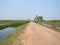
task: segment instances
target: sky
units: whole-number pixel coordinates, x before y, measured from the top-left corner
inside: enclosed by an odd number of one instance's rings
[[[19,20],[23,19],[21,20],[28,19],[34,19],[34,18],[36,15],[43,16],[44,20],[60,20],[60,0],[0,0],[0,20]]]

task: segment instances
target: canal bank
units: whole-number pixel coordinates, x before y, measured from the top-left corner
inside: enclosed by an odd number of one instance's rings
[[[24,29],[28,24],[27,24],[17,27],[15,31],[14,31],[3,40],[0,41],[0,45],[12,45],[16,38],[19,34],[23,33]]]
[[[13,27],[6,27],[8,28],[1,29],[0,32],[0,41],[3,40],[3,39],[14,31],[17,29]]]

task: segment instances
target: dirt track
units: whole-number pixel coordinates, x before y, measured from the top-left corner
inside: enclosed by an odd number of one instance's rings
[[[28,23],[30,24],[25,28],[25,33],[20,36],[17,37],[20,38],[23,45],[60,45],[60,33],[59,33],[48,28],[40,25],[33,22]],[[18,40],[17,42],[19,42]],[[17,43],[16,45],[18,45]]]

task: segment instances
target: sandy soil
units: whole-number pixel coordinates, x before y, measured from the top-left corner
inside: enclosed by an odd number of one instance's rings
[[[20,41],[19,43],[20,39],[22,43],[24,45],[60,45],[60,33],[57,32],[52,30],[53,29],[48,28],[33,22],[30,22],[29,24],[25,29],[24,33],[22,35],[18,36],[16,41],[15,41],[13,45],[19,45]]]

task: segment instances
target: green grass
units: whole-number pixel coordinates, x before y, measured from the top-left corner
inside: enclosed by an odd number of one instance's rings
[[[60,26],[60,20],[49,20],[45,22],[45,23],[56,26]]]
[[[0,29],[6,28],[9,27],[16,27],[22,25],[23,25],[29,22],[30,21],[22,20],[0,20]]]
[[[46,20],[48,21],[44,20],[46,21],[40,21],[36,22],[42,25],[45,24],[51,25],[51,27],[45,26],[52,29],[58,32],[60,32],[60,29],[56,29],[56,27],[60,27],[60,20]]]
[[[17,37],[19,34],[23,33],[24,29],[28,24],[27,24],[17,27],[17,29],[12,33],[6,37],[1,41],[0,40],[0,45],[12,45],[14,41]],[[20,42],[20,44],[21,44],[21,43]]]
[[[0,24],[10,23],[19,22],[23,22],[28,20],[0,20]]]

